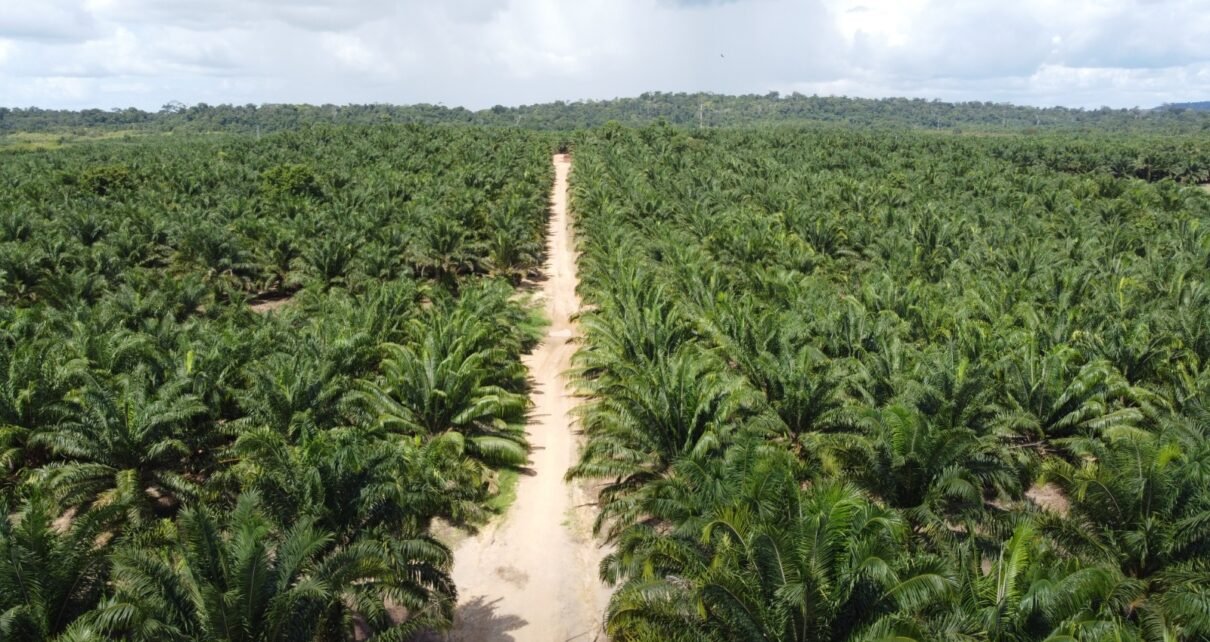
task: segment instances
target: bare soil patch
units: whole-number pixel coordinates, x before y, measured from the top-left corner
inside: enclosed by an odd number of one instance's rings
[[[281,308],[290,303],[293,299],[293,294],[275,294],[273,295],[265,295],[256,297],[249,302],[249,309],[258,314],[265,314]]]
[[[1057,485],[1048,482],[1040,485],[1036,484],[1030,487],[1025,494],[1028,499],[1044,510],[1066,517],[1070,511],[1070,502],[1063,492]]]

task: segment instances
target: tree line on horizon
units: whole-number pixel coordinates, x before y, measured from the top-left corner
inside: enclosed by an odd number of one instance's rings
[[[0,133],[68,131],[74,129],[94,129],[148,131],[264,133],[319,124],[360,124],[409,123],[481,125],[547,130],[574,130],[601,126],[611,121],[634,126],[663,122],[685,127],[751,126],[784,123],[817,123],[872,127],[989,131],[1104,131],[1167,133],[1176,134],[1210,131],[1210,113],[1173,105],[1152,109],[1086,109],[1059,107],[1040,108],[979,101],[954,103],[916,98],[888,98],[876,99],[770,93],[733,96],[709,93],[648,92],[636,97],[605,100],[564,101],[508,107],[499,105],[479,110],[428,104],[307,105],[303,104],[221,105],[169,103],[155,112],[133,108],[69,110],[30,108],[0,108]]]

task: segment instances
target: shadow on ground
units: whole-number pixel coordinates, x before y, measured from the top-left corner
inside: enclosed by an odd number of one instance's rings
[[[447,633],[430,633],[414,638],[414,642],[519,642],[511,633],[527,625],[527,621],[514,615],[501,614],[497,612],[498,599],[488,602],[482,595],[476,597],[458,606],[455,615],[456,631]]]

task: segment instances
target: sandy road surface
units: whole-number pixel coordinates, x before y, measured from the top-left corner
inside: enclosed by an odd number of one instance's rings
[[[558,154],[553,160],[556,170],[549,234],[548,260],[539,295],[551,323],[546,337],[524,362],[535,382],[533,415],[526,432],[532,448],[529,470],[519,478],[516,501],[502,518],[456,546],[453,576],[461,596],[454,626],[447,640],[486,642],[508,641],[529,642],[604,640],[600,619],[608,600],[608,589],[598,581],[598,562],[603,553],[589,533],[593,512],[581,487],[563,482],[564,475],[577,458],[580,438],[571,429],[569,413],[576,403],[564,376],[576,347],[572,339],[577,331],[569,316],[578,310],[576,257],[567,214],[567,193],[570,158]]]

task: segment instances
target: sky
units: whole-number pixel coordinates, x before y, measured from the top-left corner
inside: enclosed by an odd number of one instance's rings
[[[472,108],[632,96],[648,91],[772,92],[875,97],[899,96],[1081,107],[1148,107],[1168,102],[1210,99],[1210,0],[0,0],[0,105],[12,107],[158,109],[166,103],[432,103]]]

